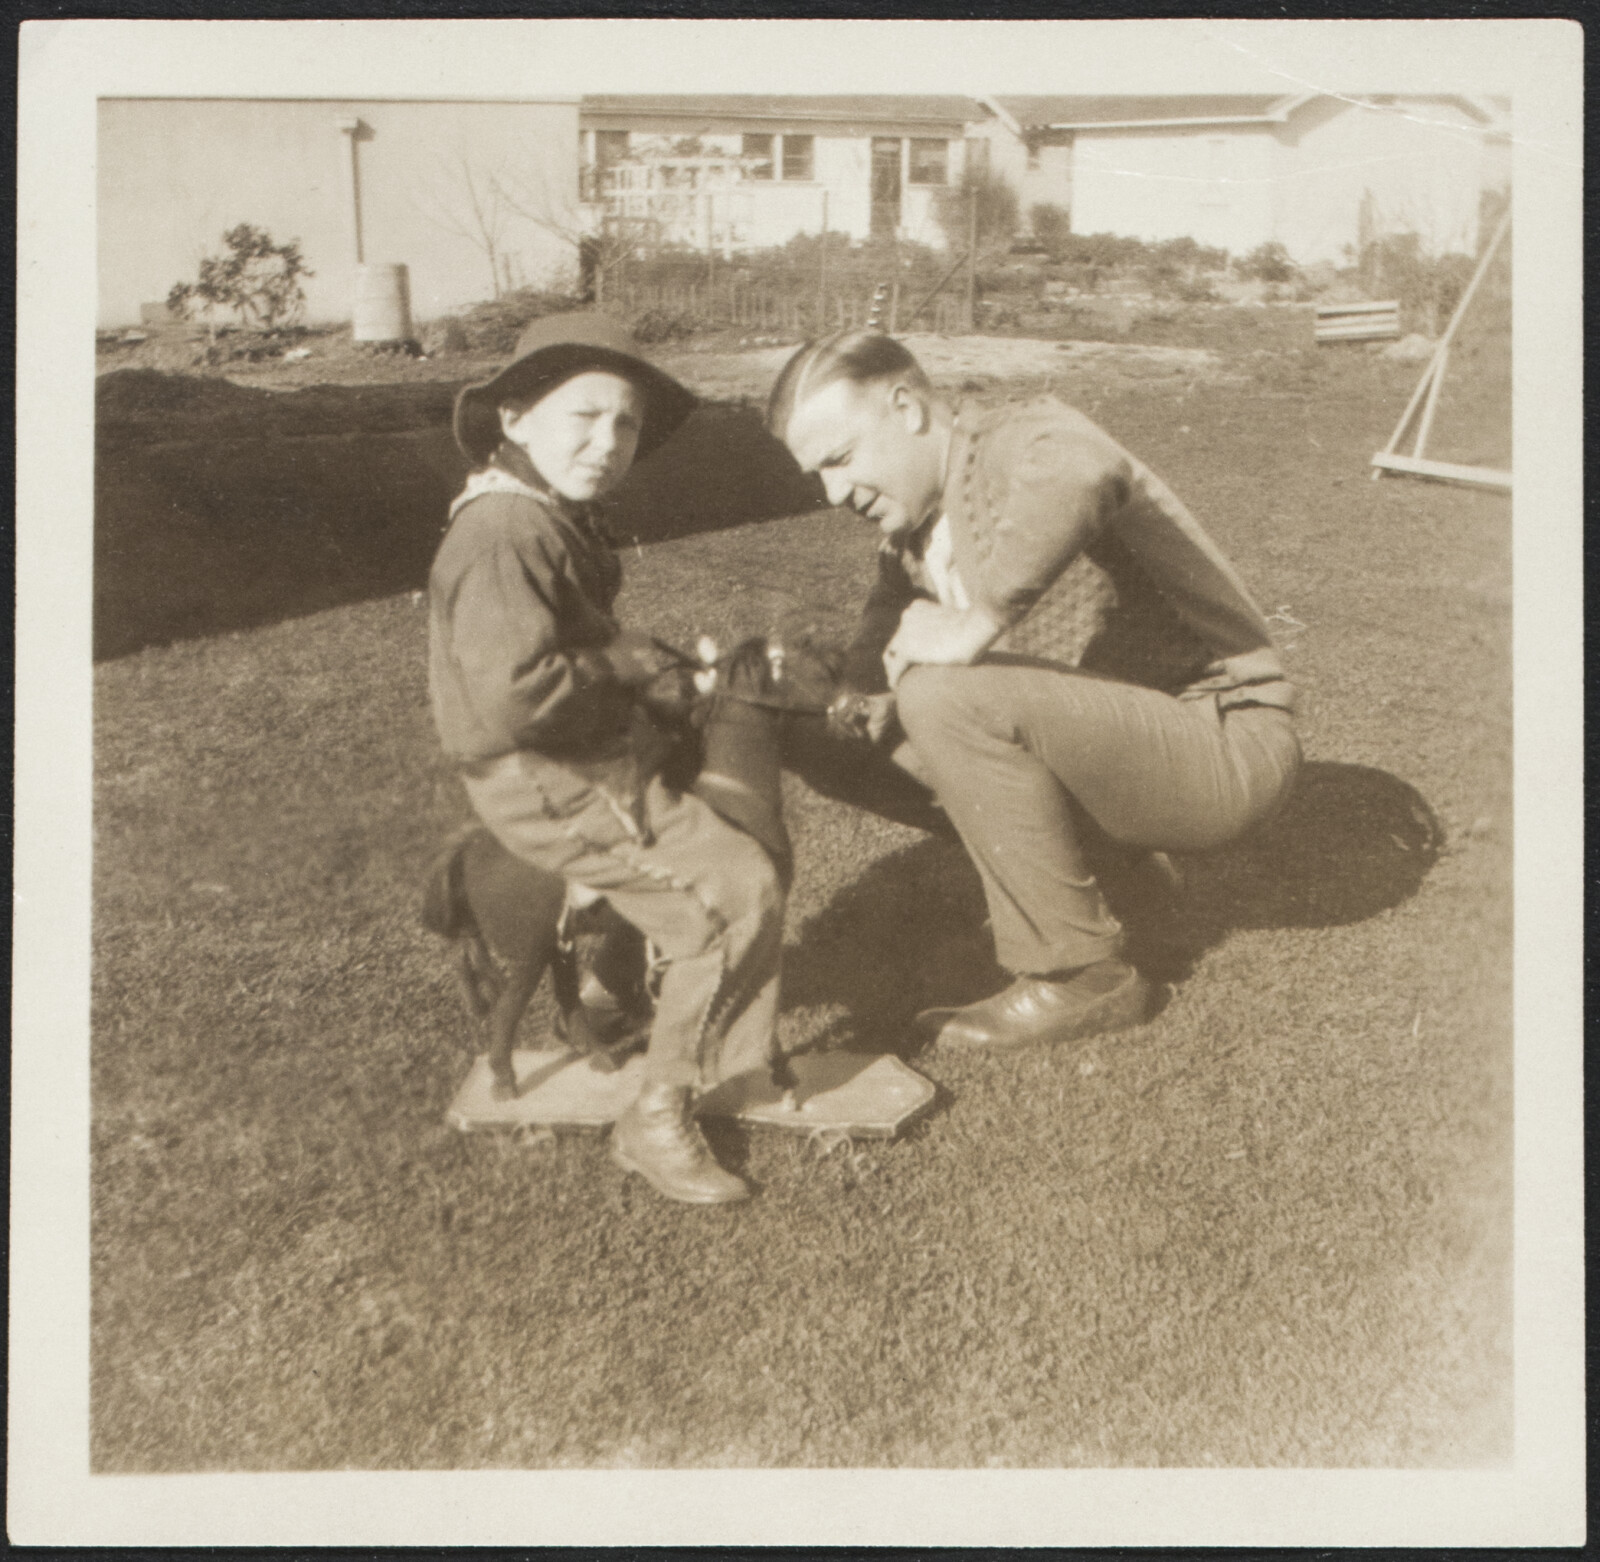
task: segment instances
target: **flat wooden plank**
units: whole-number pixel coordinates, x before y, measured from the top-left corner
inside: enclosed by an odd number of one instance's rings
[[[699,1115],[734,1117],[739,1121],[807,1133],[821,1131],[864,1137],[893,1138],[934,1104],[937,1095],[932,1083],[895,1056],[829,1052],[797,1055],[788,1061],[796,1083],[792,1090],[778,1090],[764,1074],[748,1074],[726,1082],[701,1099]]]
[[[1315,340],[1320,341],[1379,339],[1386,337],[1397,337],[1401,334],[1398,317],[1390,316],[1367,316],[1362,318],[1341,321],[1329,324],[1318,323],[1314,330]]]
[[[1378,452],[1372,458],[1372,466],[1379,469],[1509,492],[1512,487],[1512,472],[1483,468],[1401,455],[1393,452]]]
[[[598,1131],[612,1123],[639,1093],[643,1068],[643,1055],[634,1055],[621,1067],[608,1072],[586,1058],[561,1047],[538,1051],[516,1050],[511,1057],[519,1092],[513,1101],[495,1101],[487,1055],[479,1054],[447,1112],[446,1121],[463,1131],[512,1130],[523,1128],[558,1128]]]
[[[1349,316],[1356,316],[1364,314],[1397,313],[1399,308],[1398,299],[1387,301],[1372,301],[1316,306],[1316,315],[1319,320],[1326,320]]]
[[[709,1092],[699,1103],[698,1114],[806,1133],[817,1131],[861,1137],[892,1138],[933,1105],[937,1094],[931,1082],[893,1055],[830,1052],[803,1054],[788,1061],[797,1084],[789,1091],[777,1089],[765,1074],[740,1076]],[[615,1071],[607,1071],[583,1057],[561,1049],[518,1050],[512,1054],[519,1094],[511,1101],[494,1100],[487,1055],[478,1056],[446,1114],[447,1123],[466,1132],[524,1129],[598,1131],[610,1125],[635,1098],[641,1085],[644,1058],[638,1053]]]

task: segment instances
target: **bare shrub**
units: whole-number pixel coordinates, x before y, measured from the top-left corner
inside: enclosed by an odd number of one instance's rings
[[[1240,277],[1272,284],[1293,282],[1298,279],[1299,270],[1282,244],[1275,241],[1269,241],[1258,246],[1247,254],[1234,260],[1234,269]]]
[[[1030,225],[1035,239],[1042,245],[1052,260],[1064,259],[1064,248],[1072,237],[1070,212],[1066,207],[1052,203],[1037,203],[1030,208]]]
[[[980,254],[1008,250],[1018,231],[1020,206],[1017,194],[1012,185],[997,171],[968,164],[959,183],[939,189],[935,202],[935,216],[953,252],[964,252],[968,242],[969,225],[975,220],[977,248]]]
[[[1399,301],[1404,328],[1436,337],[1458,302],[1475,266],[1472,257],[1459,253],[1431,254],[1418,233],[1409,231],[1383,235],[1363,246],[1355,270],[1356,278],[1369,297],[1394,297]]]

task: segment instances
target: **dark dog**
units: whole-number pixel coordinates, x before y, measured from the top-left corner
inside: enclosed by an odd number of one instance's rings
[[[422,917],[427,928],[457,942],[463,988],[470,1009],[486,1026],[494,1097],[503,1100],[516,1096],[512,1053],[520,1019],[548,969],[551,974],[559,1039],[609,1067],[642,1036],[649,1010],[643,939],[603,903],[587,914],[605,935],[592,971],[601,988],[621,1001],[605,1018],[583,1003],[567,882],[512,855],[482,826],[472,826],[453,837],[427,874]],[[722,816],[759,840],[771,856],[786,887],[792,875],[792,851],[782,816],[780,761],[782,724],[790,715],[822,716],[833,700],[838,685],[837,658],[804,644],[789,647],[754,637],[702,672],[703,694],[669,770]]]

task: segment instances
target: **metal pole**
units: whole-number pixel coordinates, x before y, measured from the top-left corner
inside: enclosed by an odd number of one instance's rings
[[[951,280],[955,274],[966,262],[966,256],[961,256],[953,263],[935,286],[916,306],[906,318],[905,323],[906,329],[912,324]]]
[[[821,196],[821,231],[819,237],[819,259],[817,313],[817,334],[821,335],[826,329],[825,314],[827,265],[828,215],[829,191],[824,187]]]
[[[898,328],[901,259],[899,227],[897,222],[893,238],[893,271],[890,296],[888,334],[894,335]]]
[[[973,332],[975,328],[976,252],[977,244],[977,188],[974,184],[969,187],[968,241],[965,304],[964,308],[965,330],[969,333]]]
[[[349,137],[350,153],[350,167],[356,262],[359,266],[364,263],[364,250],[361,205],[358,143],[361,124],[359,119],[338,121],[338,129]]]

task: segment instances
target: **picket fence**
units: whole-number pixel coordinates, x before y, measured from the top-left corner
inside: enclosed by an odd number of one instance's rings
[[[752,330],[806,335],[867,325],[872,308],[873,288],[829,290],[819,299],[816,292],[785,291],[767,284],[711,283],[636,284],[624,281],[607,287],[606,302],[635,320],[650,311]],[[936,295],[907,326],[906,319],[922,299],[901,295],[898,328],[953,333],[963,330],[963,301],[959,296]],[[886,330],[891,324],[887,305],[879,322]]]

